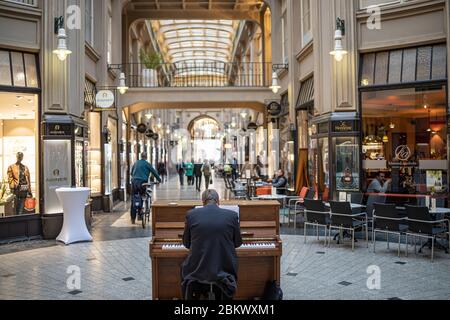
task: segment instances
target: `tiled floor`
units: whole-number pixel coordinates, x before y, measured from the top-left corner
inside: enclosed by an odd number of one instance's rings
[[[127,299],[134,300],[151,299],[151,267],[149,255],[150,227],[145,230],[139,225],[131,226],[127,205],[121,204],[111,214],[96,214],[92,232],[95,242],[63,246],[53,241],[36,241],[0,246],[0,299]],[[305,245],[303,236],[295,235],[303,231],[283,228],[282,285],[285,299],[450,299],[450,256],[441,251],[437,251],[434,264],[429,261],[429,251],[425,250],[423,255],[416,256],[413,252],[405,259],[402,248],[402,256],[398,259],[395,245],[387,252],[385,243],[379,242],[376,255],[366,247],[365,241],[359,241],[353,253],[349,243],[339,246],[334,243],[327,249],[315,237],[309,237]],[[179,188],[175,177],[169,183],[158,187],[156,199],[198,199],[200,195],[193,187],[186,186]],[[380,290],[369,290],[367,284],[373,278],[366,272],[373,267],[380,272]],[[81,287],[67,286],[72,283],[73,267],[80,271]],[[215,187],[223,197],[225,190],[218,179]]]
[[[433,264],[424,256],[397,257],[395,250],[388,252],[380,246],[378,251],[375,255],[361,241],[353,254],[349,246],[344,245],[340,247],[335,245],[330,248],[325,248],[315,238],[309,237],[305,245],[301,236],[283,236],[282,283],[285,299],[382,299],[450,299],[450,260],[448,255],[439,253]],[[151,266],[148,254],[149,238],[128,239],[77,244],[65,247],[60,245],[14,253],[0,255],[0,299],[128,299],[132,300],[151,299]],[[381,273],[381,290],[368,290],[367,283],[369,276],[366,269],[370,266],[378,266]],[[68,271],[70,266],[80,267],[81,283],[80,289],[66,286],[71,279]],[[398,264],[399,260],[407,264]]]

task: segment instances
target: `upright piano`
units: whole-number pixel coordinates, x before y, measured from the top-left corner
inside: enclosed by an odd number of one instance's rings
[[[266,284],[270,281],[276,281],[280,286],[280,261],[282,253],[282,243],[280,237],[279,211],[280,205],[278,201],[221,201],[221,205],[230,206],[239,206],[239,215],[243,244],[237,251],[239,264],[238,277],[238,287],[235,299],[240,300],[250,300],[262,298]],[[155,300],[167,300],[182,299],[181,284],[181,265],[189,253],[182,243],[182,236],[184,232],[185,220],[188,211],[202,205],[197,201],[158,201],[152,204],[152,239],[150,245],[150,255],[152,262],[152,295]]]

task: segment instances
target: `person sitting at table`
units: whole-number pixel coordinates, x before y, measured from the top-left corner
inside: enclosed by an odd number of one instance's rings
[[[367,193],[386,193],[390,185],[391,180],[389,179],[385,180],[385,174],[382,172],[378,172],[377,176],[376,177],[369,185],[367,191]]]
[[[272,186],[276,188],[277,190],[277,194],[280,195],[286,195],[286,189],[288,181],[286,177],[285,178],[285,173],[283,169],[279,169],[276,174],[276,177],[270,182],[272,182]]]

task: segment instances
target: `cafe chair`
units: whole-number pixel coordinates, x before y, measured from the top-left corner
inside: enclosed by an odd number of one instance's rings
[[[396,208],[395,204],[388,204],[374,203],[373,225],[372,232],[373,251],[375,254],[376,248],[376,233],[386,233],[387,249],[389,249],[389,235],[392,234],[398,236],[398,255],[400,258],[401,244],[401,236],[406,234],[408,228],[406,219],[401,217],[397,209]]]
[[[417,253],[416,238],[424,238],[428,240],[425,246],[428,245],[431,249],[431,263],[434,259],[434,248],[438,235],[444,235],[448,238],[448,220],[446,219],[434,220],[427,207],[405,205],[406,211],[407,213],[408,229],[406,233],[406,255],[407,257],[409,248],[408,237],[411,236],[414,240],[415,253]],[[443,226],[447,223],[447,227]],[[420,254],[422,247],[419,251]]]
[[[308,189],[308,190],[305,197],[300,201],[295,202],[294,207],[294,214],[293,212],[294,220],[294,231],[296,228],[297,215],[304,213],[305,208],[304,203],[304,201],[308,199],[311,200],[315,199],[316,194],[315,190],[311,188],[312,189]],[[289,212],[289,222],[290,220],[290,210]]]
[[[364,228],[366,232],[366,241],[368,247],[368,227],[367,214],[366,212],[360,213],[353,213],[350,202],[344,202],[330,201],[331,215],[331,221],[329,229],[329,237],[331,238],[331,232],[333,228],[339,230],[340,237],[343,242],[343,231],[347,231],[351,232],[352,240],[352,251],[354,251],[355,235],[355,231]],[[361,220],[362,217],[365,220]]]
[[[372,195],[372,194],[368,196],[368,197],[366,205],[366,211],[367,215],[368,223],[372,228],[373,230],[373,223],[374,225],[373,219],[374,209],[375,211],[374,204],[377,203],[382,204],[386,203],[386,201],[387,197],[383,195]]]
[[[320,240],[319,232],[319,228],[323,227],[325,232],[325,237],[324,246],[328,245],[327,244],[327,233],[329,229],[330,223],[330,215],[329,210],[327,210],[324,204],[321,200],[317,200],[305,199],[304,204],[305,208],[304,213],[305,220],[304,225],[304,241],[306,244],[307,232],[307,227],[310,226],[316,227],[317,239]]]

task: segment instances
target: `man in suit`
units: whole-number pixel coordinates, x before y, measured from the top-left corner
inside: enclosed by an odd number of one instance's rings
[[[215,284],[214,293],[216,300],[231,300],[236,291],[237,285],[238,263],[236,249],[242,245],[242,240],[238,215],[232,211],[219,208],[220,202],[218,193],[213,189],[204,191],[201,198],[205,207],[192,210],[187,214],[183,241],[184,246],[192,251],[182,265],[182,288],[185,299],[198,299],[201,295],[209,292],[211,283]]]

